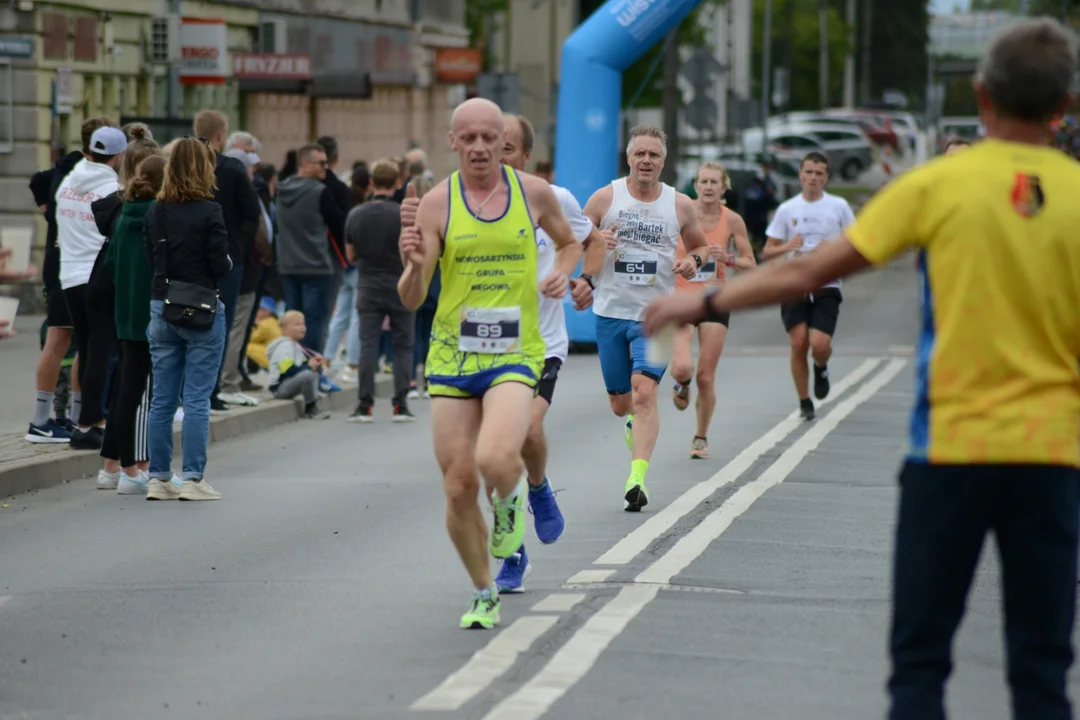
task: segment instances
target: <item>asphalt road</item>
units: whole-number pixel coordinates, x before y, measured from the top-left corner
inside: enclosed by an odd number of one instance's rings
[[[423,403],[416,425],[391,425],[385,403],[371,426],[312,421],[210,448],[209,477],[225,500],[203,504],[153,503],[93,490],[90,480],[11,499],[0,517],[0,720],[193,718],[283,720],[434,717],[588,719],[682,717],[844,719],[883,717],[891,537],[896,501],[894,474],[901,455],[912,381],[911,356],[917,308],[910,261],[848,284],[833,364],[834,394],[813,425],[788,420],[796,405],[788,374],[783,332],[776,311],[736,314],[720,376],[721,405],[711,433],[712,460],[688,460],[693,421],[663,400],[661,437],[650,473],[651,503],[641,516],[622,512],[621,491],[629,466],[620,423],[610,416],[595,356],[573,356],[563,370],[548,424],[551,478],[569,525],[555,546],[529,545],[534,568],[525,595],[505,596],[499,632],[463,631],[456,626],[470,595],[469,583],[444,531],[444,506]],[[987,551],[961,632],[949,702],[957,717],[1006,718],[997,565]]]

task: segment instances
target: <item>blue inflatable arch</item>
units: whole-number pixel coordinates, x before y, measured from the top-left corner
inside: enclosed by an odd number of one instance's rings
[[[565,41],[562,52],[556,132],[555,181],[570,190],[583,206],[594,192],[615,178],[618,172],[621,149],[618,144],[621,104],[622,72],[682,21],[702,0],[609,0],[597,10]],[[565,305],[570,341],[577,343],[595,343],[595,321],[591,311],[577,312],[569,302]]]

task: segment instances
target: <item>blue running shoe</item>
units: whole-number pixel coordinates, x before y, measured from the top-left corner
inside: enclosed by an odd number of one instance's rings
[[[531,567],[523,544],[516,553],[510,557],[503,560],[501,568],[495,580],[496,585],[500,593],[521,593],[525,591],[524,582],[531,572]]]
[[[530,511],[534,516],[535,531],[539,540],[544,544],[554,543],[563,533],[565,526],[565,522],[547,478],[545,476],[543,485],[536,487],[530,486],[528,495]]]
[[[47,443],[68,443],[71,441],[72,433],[53,419],[48,419],[44,424],[39,426],[32,423],[29,424],[29,430],[24,440],[34,443],[42,444]]]
[[[327,394],[341,392],[342,388],[329,380],[324,376],[320,377],[319,389],[320,391]]]

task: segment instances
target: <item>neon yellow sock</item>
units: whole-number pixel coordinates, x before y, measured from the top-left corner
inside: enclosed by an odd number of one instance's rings
[[[631,476],[637,478],[643,482],[649,467],[649,461],[642,459],[636,459],[631,461]]]

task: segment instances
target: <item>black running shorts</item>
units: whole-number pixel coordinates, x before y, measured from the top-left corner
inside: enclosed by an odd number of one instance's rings
[[[823,288],[796,302],[781,305],[781,317],[787,332],[804,323],[811,329],[816,330],[831,337],[835,332],[837,324],[842,295],[839,288],[830,287]]]
[[[550,405],[552,401],[554,391],[558,376],[562,363],[560,359],[552,357],[546,359],[540,379],[536,386],[535,392],[535,396],[542,398]]]

